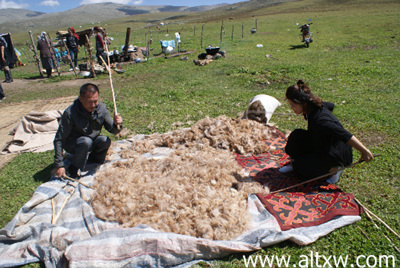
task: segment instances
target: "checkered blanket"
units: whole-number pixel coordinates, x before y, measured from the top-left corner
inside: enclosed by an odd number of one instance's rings
[[[220,258],[233,253],[249,252],[287,240],[290,240],[299,245],[307,245],[338,228],[359,221],[360,217],[356,215],[338,216],[314,226],[299,226],[295,228],[285,229],[273,213],[268,210],[266,205],[253,193],[248,198],[248,207],[252,220],[251,228],[235,239],[230,241],[215,241],[172,233],[160,232],[145,225],[141,225],[130,228],[123,228],[114,222],[106,222],[96,217],[89,202],[94,190],[76,182],[56,180],[51,180],[37,188],[31,199],[22,207],[9,224],[0,230],[0,267],[10,267],[22,265],[34,262],[43,262],[46,267],[139,267],[189,266],[200,260],[211,260]],[[97,166],[89,166],[89,171],[80,181],[90,187],[94,184]],[[270,157],[254,157],[259,164],[260,169],[263,164],[272,165],[271,159],[279,160],[277,166],[283,163],[271,153]],[[125,142],[130,142],[126,140],[113,145],[115,150]],[[103,169],[109,168],[112,162],[99,167]]]

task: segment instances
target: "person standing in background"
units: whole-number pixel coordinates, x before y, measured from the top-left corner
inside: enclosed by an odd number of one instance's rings
[[[13,79],[11,74],[10,65],[10,61],[8,56],[7,55],[7,50],[8,46],[7,42],[3,36],[0,36],[0,52],[1,56],[0,61],[1,70],[3,70],[5,75],[5,79],[3,82],[9,83],[13,82]]]
[[[71,59],[71,63],[72,61],[74,64],[74,66],[70,65],[70,71],[74,71],[73,70],[74,67],[77,71],[78,69],[77,65],[78,57],[78,52],[80,51],[79,46],[79,37],[75,32],[74,28],[70,27],[69,29],[68,27],[68,34],[66,38],[66,44],[68,48]]]
[[[101,65],[102,63],[100,56],[104,53],[105,47],[104,36],[104,32],[100,27],[96,26],[95,26],[93,30],[94,30],[96,43],[96,56],[99,64]]]
[[[0,102],[5,98],[5,94],[1,85],[0,83]]]
[[[46,40],[46,32],[42,32],[40,36],[41,37],[38,37],[37,49],[40,51],[40,56],[42,63],[42,67],[46,70],[47,76],[47,78],[50,78],[52,73],[53,66],[53,62],[50,50],[50,48]]]

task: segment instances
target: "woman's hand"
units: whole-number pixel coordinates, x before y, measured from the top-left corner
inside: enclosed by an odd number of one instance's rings
[[[354,136],[352,136],[352,137],[347,143],[357,150],[361,153],[361,159],[368,163],[369,162],[374,158],[373,154]]]
[[[368,163],[369,162],[372,160],[373,160],[374,157],[372,153],[367,149],[366,150],[361,152],[362,156],[361,154],[361,159]]]

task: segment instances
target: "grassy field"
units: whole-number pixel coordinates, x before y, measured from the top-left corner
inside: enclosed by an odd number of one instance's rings
[[[168,29],[169,37],[165,37],[166,29],[161,32],[153,31],[147,35],[153,39],[153,54],[161,52],[158,40],[170,40],[176,31],[181,32],[183,50],[194,51],[186,62],[178,58],[167,59],[152,56],[146,63],[125,65],[126,73],[113,77],[118,109],[124,120],[124,125],[134,133],[160,133],[173,129],[173,123],[180,121],[187,126],[206,116],[215,117],[222,114],[235,117],[246,109],[249,99],[258,94],[267,94],[275,97],[283,103],[271,120],[283,132],[306,127],[306,122],[300,117],[288,115],[291,111],[284,98],[285,88],[303,78],[322,99],[337,104],[334,113],[346,128],[356,136],[375,154],[381,154],[374,161],[345,171],[338,184],[344,191],[355,194],[356,198],[394,229],[400,232],[400,171],[400,70],[399,66],[400,50],[400,29],[399,25],[400,5],[399,1],[338,1],[306,0],[256,10],[247,16],[243,15],[223,21],[224,30],[222,44],[220,40],[221,20],[192,24],[170,24]],[[382,226],[378,230],[364,215],[362,221],[335,231],[310,245],[301,247],[287,241],[253,253],[253,256],[290,255],[292,263],[301,261],[302,257],[316,251],[321,255],[348,256],[350,262],[354,264],[358,255],[392,255],[397,257],[395,266],[400,265],[399,240]],[[53,151],[39,154],[22,154],[0,171],[0,227],[6,225],[25,202],[29,200],[36,187],[49,179],[53,161]],[[49,79],[45,83],[53,83],[57,91],[31,92],[28,87],[6,94],[8,102],[76,95],[78,88],[57,88],[58,81],[69,79],[80,79],[73,76]],[[132,27],[133,45],[145,46],[144,37],[147,29],[125,21],[119,21],[106,26],[114,40],[115,47],[123,46],[126,27]],[[200,46],[202,24],[204,28],[203,46],[220,45],[222,50],[226,50],[227,56],[200,68],[191,61],[204,51]],[[303,47],[299,39],[296,23],[305,23],[310,17],[312,21],[311,30],[314,34],[314,41],[309,48]],[[216,267],[244,267],[243,254],[229,256],[215,263]],[[30,61],[28,66],[13,69],[14,78],[32,78],[37,76],[35,66]],[[111,94],[107,88],[101,88],[104,102],[112,108]],[[23,44],[26,37],[17,35],[15,43]],[[257,34],[249,34],[257,19]],[[96,81],[108,79],[107,75],[97,76]],[[359,153],[355,150],[354,158],[359,159]],[[244,35],[242,39],[242,24],[244,28]],[[16,46],[20,51],[26,48]],[[384,238],[385,234],[393,243]]]

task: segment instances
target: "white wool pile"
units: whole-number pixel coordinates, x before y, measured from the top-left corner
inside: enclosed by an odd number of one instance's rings
[[[183,144],[187,147],[197,147],[201,149],[205,146],[210,146],[214,148],[227,150],[241,154],[261,154],[269,150],[262,141],[270,137],[269,129],[264,125],[252,120],[246,119],[235,119],[224,116],[220,116],[214,119],[207,117],[200,120],[190,128],[184,129],[180,129],[164,134],[153,134],[150,141],[144,144],[142,143],[137,145],[139,150],[163,146],[175,148]]]
[[[248,179],[244,171],[237,163],[232,151],[242,150],[246,152],[265,151],[260,144],[268,135],[266,126],[250,120],[238,120],[219,117],[215,119],[206,118],[199,121],[191,129],[183,129],[164,134],[154,134],[141,140],[134,140],[131,145],[117,153],[123,158],[115,163],[111,167],[96,174],[95,193],[92,200],[92,204],[97,217],[110,221],[117,221],[125,227],[132,227],[142,223],[160,231],[171,232],[216,240],[231,240],[244,232],[248,228],[250,217],[247,212],[247,194],[267,191],[261,185]],[[153,153],[156,148],[161,146],[167,146],[174,149],[168,156],[158,159],[149,159],[145,153]]]

